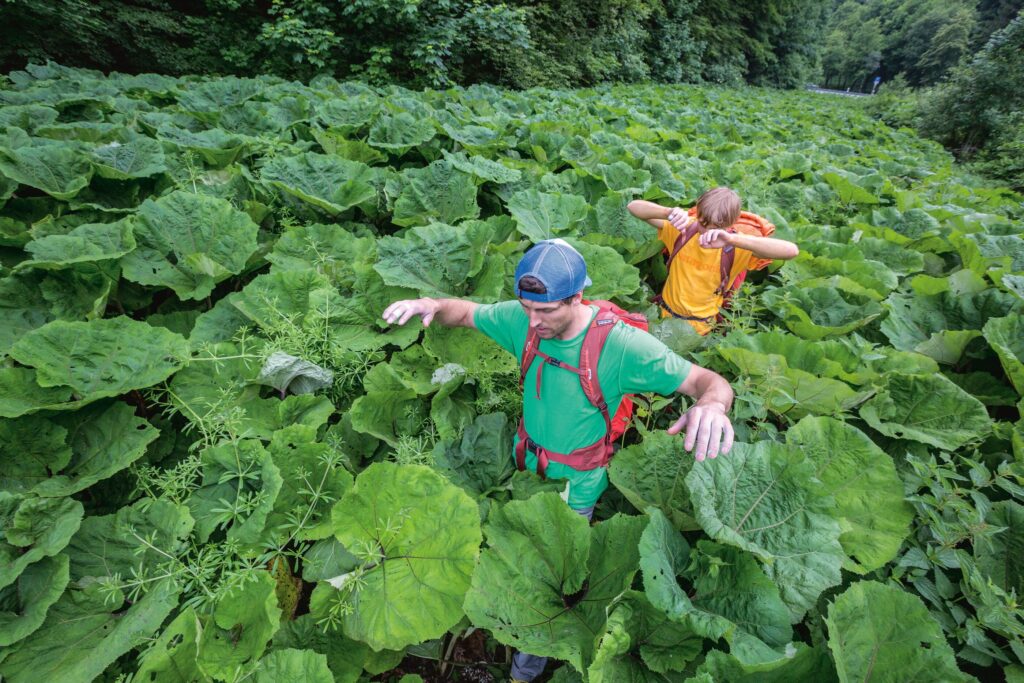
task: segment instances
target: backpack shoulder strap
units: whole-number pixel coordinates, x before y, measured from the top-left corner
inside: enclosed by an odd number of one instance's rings
[[[595,318],[588,329],[581,348],[579,366],[579,375],[581,386],[587,398],[602,414],[606,422],[607,434],[611,432],[611,416],[598,379],[598,361],[604,346],[611,331],[620,318],[610,311],[602,311]]]
[[[720,269],[720,279],[719,286],[715,293],[723,295],[728,291],[730,277],[735,260],[736,252],[735,247],[729,246],[721,250]]]
[[[676,239],[675,243],[666,263],[666,267],[670,268],[673,260],[685,246],[697,233],[696,221],[694,221],[685,231],[680,233]]]
[[[520,377],[520,389],[524,385],[526,374],[535,357],[538,355],[538,348],[540,339],[538,334],[532,328],[528,328],[527,334],[521,358]]]

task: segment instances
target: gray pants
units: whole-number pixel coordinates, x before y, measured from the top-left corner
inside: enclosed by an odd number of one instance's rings
[[[531,681],[543,672],[548,658],[528,654],[517,650],[513,655],[510,677],[517,680],[524,681]],[[573,509],[574,511],[590,520],[594,512],[594,506],[581,509]]]

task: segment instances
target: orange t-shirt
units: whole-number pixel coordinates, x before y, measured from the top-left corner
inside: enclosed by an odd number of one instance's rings
[[[699,236],[695,235],[682,249],[672,262],[662,293],[665,303],[674,311],[682,315],[700,318],[713,318],[719,311],[725,298],[716,292],[720,283],[721,249],[702,248],[699,244]],[[756,257],[748,250],[737,248],[729,278],[730,285],[745,270],[759,270],[770,264],[773,260]],[[754,214],[742,211],[740,218],[732,227],[739,232],[760,237],[762,233],[755,225],[766,222]],[[671,253],[680,233],[667,219],[659,229],[659,238]],[[700,321],[690,321],[701,335],[710,330],[710,326]],[[695,218],[697,209],[691,208],[688,215]],[[671,315],[663,310],[663,316]]]

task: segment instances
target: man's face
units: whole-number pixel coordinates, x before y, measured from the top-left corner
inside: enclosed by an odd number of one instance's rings
[[[539,337],[543,339],[559,338],[573,324],[575,308],[582,296],[577,295],[570,304],[565,304],[560,301],[552,302],[536,302],[520,298],[519,301],[528,317],[530,328],[536,331]]]

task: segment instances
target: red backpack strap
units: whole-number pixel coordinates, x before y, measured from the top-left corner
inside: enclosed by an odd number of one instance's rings
[[[736,252],[735,248],[730,245],[722,249],[720,264],[720,281],[719,286],[714,293],[725,296],[728,291],[730,276],[735,259]]]
[[[620,319],[611,311],[601,311],[595,318],[587,332],[581,348],[578,372],[582,389],[590,403],[600,411],[606,423],[606,439],[610,435],[612,427],[611,416],[599,382],[598,373],[598,363],[601,353],[609,335],[615,324]]]
[[[538,334],[532,328],[528,328],[526,339],[523,350],[521,360],[520,388],[523,387],[527,371],[538,353],[540,339]]]

